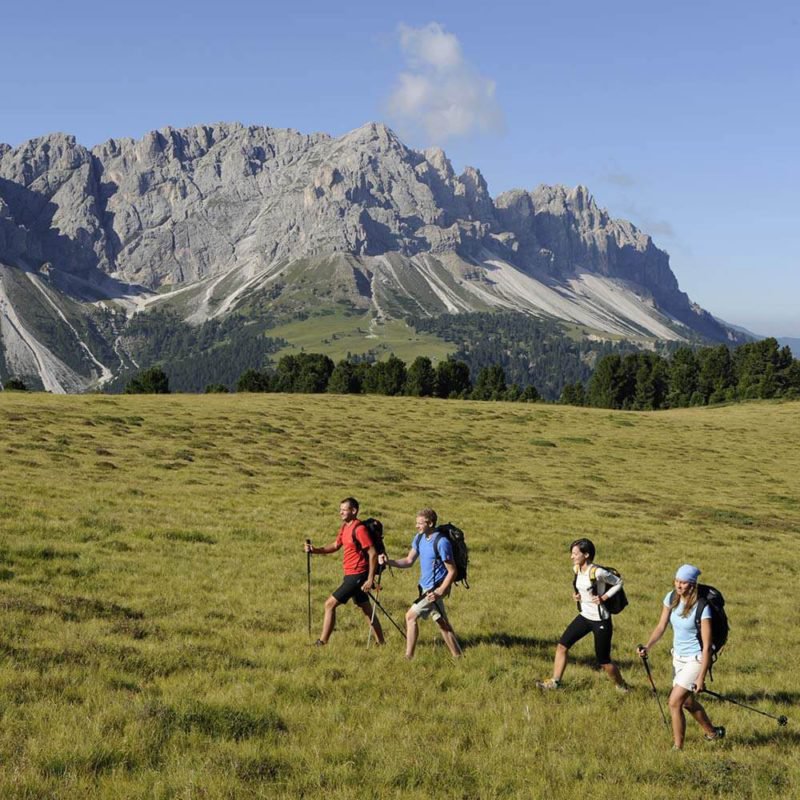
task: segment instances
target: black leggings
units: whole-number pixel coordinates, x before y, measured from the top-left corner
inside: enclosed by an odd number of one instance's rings
[[[563,633],[559,643],[568,649],[577,642],[591,632],[594,634],[595,653],[598,663],[602,665],[611,663],[611,642],[613,634],[613,626],[611,618],[605,620],[595,621],[589,620],[578,614]]]

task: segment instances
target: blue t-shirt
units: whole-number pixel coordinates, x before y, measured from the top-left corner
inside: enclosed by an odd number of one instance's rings
[[[447,570],[443,562],[448,561],[453,562],[453,552],[451,543],[446,536],[434,533],[428,538],[423,534],[416,534],[410,547],[417,550],[419,556],[421,573],[420,578],[420,585],[424,591],[429,591],[444,580],[447,574]],[[439,560],[437,557],[434,544],[438,538]]]
[[[672,625],[674,637],[673,642],[673,651],[676,656],[689,657],[702,654],[702,648],[697,636],[697,631],[695,623],[696,609],[692,609],[686,617],[681,616],[684,609],[684,603],[682,599],[670,615],[670,624]],[[712,613],[710,606],[706,605],[701,613],[701,620],[711,619]],[[669,608],[673,592],[669,591],[665,597],[663,605]]]

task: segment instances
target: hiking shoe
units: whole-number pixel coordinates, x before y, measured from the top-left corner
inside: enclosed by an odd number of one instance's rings
[[[626,684],[620,685],[615,685],[616,691],[622,694],[628,694],[631,690],[630,686]]]
[[[715,741],[724,738],[726,734],[726,729],[722,726],[714,726],[714,735],[707,734],[704,736],[705,740],[710,741]]]
[[[536,685],[539,689],[546,690],[556,690],[560,688],[560,682],[552,678],[544,681],[536,681]]]
[[[326,646],[326,643],[321,640],[322,639],[317,639],[314,644],[313,646],[316,647],[322,647]]]

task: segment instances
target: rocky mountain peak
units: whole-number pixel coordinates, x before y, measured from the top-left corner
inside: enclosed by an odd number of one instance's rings
[[[436,258],[443,267],[430,290],[442,310],[465,309],[493,306],[543,309],[557,317],[564,298],[530,299],[544,287],[559,286],[569,297],[588,286],[585,276],[619,282],[645,302],[696,329],[700,315],[688,303],[669,267],[669,256],[630,223],[612,219],[585,187],[540,186],[530,192],[515,188],[493,199],[481,171],[468,165],[458,176],[443,149],[410,150],[385,124],[370,122],[338,138],[319,133],[305,135],[293,130],[221,122],[184,128],[165,127],[137,139],[111,139],[89,151],[67,134],[51,134],[16,147],[0,146],[0,263],[38,275],[46,264],[48,281],[84,297],[113,292],[174,289],[202,283],[203,297],[211,298],[215,285],[236,287],[216,311],[210,302],[200,303],[190,316],[195,322],[230,309],[249,288],[267,283],[290,264],[334,256],[363,260],[364,275],[376,275],[374,259],[405,259],[410,277],[384,276],[409,295],[430,279],[413,272]],[[587,316],[572,316],[602,327],[604,318],[593,311]],[[397,308],[428,308],[423,302],[406,298]],[[506,284],[498,284],[497,264],[506,270]],[[717,337],[720,327],[701,321]],[[523,284],[528,287],[525,300],[518,297]]]

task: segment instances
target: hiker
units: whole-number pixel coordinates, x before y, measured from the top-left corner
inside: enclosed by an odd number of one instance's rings
[[[381,562],[402,569],[410,568],[419,557],[420,571],[419,595],[406,614],[406,659],[413,659],[418,636],[418,619],[432,618],[439,627],[442,636],[452,656],[456,659],[462,655],[462,651],[446,613],[444,598],[448,596],[456,574],[452,545],[448,538],[436,531],[437,515],[433,509],[427,508],[419,511],[416,516],[415,526],[417,532],[412,541],[410,549],[405,558],[394,560],[382,555]]]
[[[308,541],[303,545],[306,553],[328,555],[344,547],[343,558],[344,580],[326,601],[323,625],[319,639],[315,642],[315,646],[323,646],[327,644],[335,626],[336,608],[340,605],[346,604],[351,598],[366,616],[376,640],[380,644],[384,644],[384,637],[379,619],[372,614],[368,594],[374,587],[374,580],[378,567],[377,551],[366,527],[358,518],[359,503],[354,497],[348,497],[340,502],[339,513],[342,523],[336,538],[331,544],[316,548]]]
[[[674,580],[674,589],[665,596],[661,615],[658,623],[645,644],[636,648],[639,657],[646,658],[651,647],[660,640],[669,623],[673,629],[673,684],[669,700],[674,745],[674,749],[682,750],[686,731],[685,709],[694,717],[704,731],[706,740],[713,741],[723,738],[726,732],[724,727],[713,725],[702,705],[698,702],[696,694],[704,690],[706,676],[711,666],[712,636],[712,608],[707,603],[701,612],[700,633],[702,645],[698,639],[695,615],[698,598],[698,580],[701,570],[694,565],[685,564],[678,568]]]
[[[594,564],[595,546],[588,538],[574,540],[570,546],[570,557],[575,575],[573,583],[574,588],[573,599],[578,605],[579,612],[563,633],[556,648],[552,678],[535,683],[540,689],[549,690],[559,689],[567,663],[568,650],[577,642],[591,632],[594,639],[595,653],[598,664],[614,682],[618,691],[625,693],[629,690],[617,666],[611,659],[611,648],[613,632],[612,617],[604,603],[623,589],[622,578],[609,570]]]

